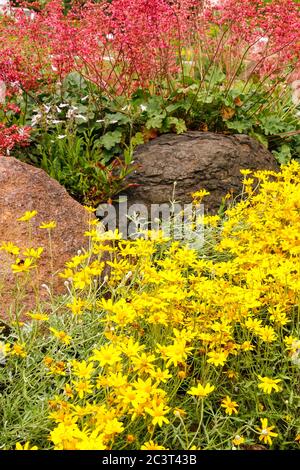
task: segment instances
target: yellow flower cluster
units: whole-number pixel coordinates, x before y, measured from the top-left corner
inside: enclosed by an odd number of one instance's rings
[[[300,353],[299,325],[300,265],[300,165],[294,162],[282,169],[280,173],[260,172],[244,174],[244,193],[248,196],[226,212],[224,221],[213,219],[206,227],[215,242],[209,253],[204,249],[199,251],[167,239],[160,233],[156,237],[124,241],[117,232],[103,233],[90,227],[86,235],[91,239],[91,249],[74,257],[61,275],[67,282],[70,296],[62,308],[68,311],[69,320],[87,329],[89,322],[97,322],[99,332],[74,354],[73,343],[77,339],[72,331],[50,327],[51,336],[58,346],[60,357],[67,350],[65,360],[48,356],[43,360],[46,374],[56,378],[59,384],[56,396],[50,402],[50,417],[54,424],[49,439],[55,449],[120,449],[124,448],[163,449],[171,445],[167,435],[179,425],[185,448],[206,447],[205,437],[214,427],[213,421],[220,415],[223,423],[232,422],[227,445],[241,445],[255,439],[271,446],[276,422],[268,427],[268,418],[273,422],[274,411],[268,414],[269,400],[288,395],[287,391],[299,373],[298,357]],[[26,355],[26,345],[16,343],[6,354]],[[17,256],[17,247],[1,246]],[[30,314],[32,319],[41,320],[39,314]],[[204,198],[205,192],[199,191],[195,197]],[[253,180],[260,190],[252,190]],[[198,432],[202,425],[205,430],[204,434]],[[255,410],[250,421],[249,410]],[[202,434],[204,441],[196,441]],[[299,419],[293,426],[300,427]],[[255,426],[260,420],[261,428]]]

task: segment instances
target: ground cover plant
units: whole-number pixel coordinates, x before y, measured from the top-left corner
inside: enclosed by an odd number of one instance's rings
[[[178,449],[298,449],[300,440],[300,388],[299,273],[300,238],[300,165],[295,162],[283,167],[280,173],[242,171],[244,197],[236,204],[228,208],[224,217],[206,216],[202,219],[205,229],[205,244],[198,250],[165,237],[161,232],[126,242],[117,232],[100,232],[91,218],[86,234],[90,241],[90,250],[77,254],[60,274],[66,283],[66,295],[57,296],[52,292],[50,303],[44,304],[37,299],[36,308],[29,312],[20,309],[10,320],[10,327],[2,331],[0,347],[0,407],[1,449]],[[41,248],[32,243],[23,264],[19,263],[20,250],[16,245],[3,243],[1,248],[11,256],[11,268],[21,286],[35,275]],[[36,214],[33,210],[19,217],[19,224],[29,224]],[[49,221],[41,226],[51,233],[55,228],[55,221]],[[195,203],[199,203],[206,194],[201,190],[195,194]]]
[[[281,164],[299,157],[299,102],[292,100],[291,83],[299,74],[299,6],[291,0],[228,0],[219,3],[195,0],[120,0],[63,4],[57,0],[31,4],[29,14],[21,9],[0,17],[0,78],[7,85],[1,107],[0,154],[13,154],[42,168],[64,185],[72,195],[82,202],[94,205],[112,198],[126,186],[125,176],[132,170],[132,155],[137,145],[166,132],[183,132],[187,129],[231,133],[247,133],[259,140],[272,151]]]

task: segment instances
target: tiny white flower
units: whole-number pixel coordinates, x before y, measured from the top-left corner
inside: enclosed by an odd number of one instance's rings
[[[147,106],[146,106],[142,104],[141,103],[140,107],[142,111],[146,111],[147,110]]]
[[[65,135],[59,135],[56,137],[60,140],[65,138],[67,136]]]
[[[87,118],[84,116],[80,114],[76,115],[77,120],[79,118],[85,121],[87,121]]]

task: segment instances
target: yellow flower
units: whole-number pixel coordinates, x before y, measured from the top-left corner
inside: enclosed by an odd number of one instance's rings
[[[246,169],[241,169],[240,172],[242,175],[246,176],[252,173],[252,170]]]
[[[51,327],[49,329],[57,339],[63,342],[64,344],[69,345],[71,342],[72,338],[63,331],[56,330],[55,328]]]
[[[197,191],[192,194],[192,197],[195,202],[200,203],[204,197],[210,194],[210,192],[204,189],[202,189]]]
[[[225,410],[225,413],[231,416],[234,412],[236,415],[238,412],[237,408],[240,406],[237,403],[237,402],[231,400],[229,396],[225,396],[227,397],[222,400],[221,408],[222,406]]]
[[[172,377],[171,373],[170,375],[169,373],[169,369],[162,370],[158,367],[157,369],[150,370],[149,372],[151,376],[152,377],[159,382],[165,383],[169,380],[168,379]]]
[[[32,319],[38,321],[47,321],[49,320],[49,316],[45,314],[41,313],[32,313],[28,312],[27,314],[26,312],[26,316],[28,316]]]
[[[113,344],[109,344],[102,347],[98,350],[99,349],[93,349],[93,355],[88,359],[91,361],[98,361],[103,368],[106,364],[107,365],[113,366],[114,365],[121,360],[121,353]]]
[[[12,264],[11,267],[14,274],[24,272],[29,272],[30,270],[31,269],[36,268],[36,264],[34,264],[34,260],[31,258],[26,258],[25,261],[18,259],[16,260],[15,264]]]
[[[69,384],[65,384],[64,388],[64,392],[67,397],[72,399],[74,395],[73,396],[73,392],[71,386]]]
[[[87,212],[92,213],[96,212],[96,209],[92,207],[84,205],[83,207],[84,207]]]
[[[10,351],[11,345],[9,343],[5,343],[1,341],[0,342],[0,365]]]
[[[211,351],[213,352],[209,352],[208,355],[209,358],[207,362],[212,364],[217,367],[219,366],[223,366],[225,363],[227,359],[228,355],[228,353],[223,351],[218,352],[216,351]]]
[[[87,394],[92,393],[93,389],[93,387],[90,381],[88,380],[81,380],[79,381],[73,381],[74,388],[78,394],[79,398],[83,398],[85,394]]]
[[[89,363],[89,364],[84,360],[80,362],[75,360],[72,362],[73,372],[75,376],[85,380],[90,379],[90,378],[94,371],[93,362]]]
[[[169,420],[165,417],[165,414],[169,413],[170,409],[169,407],[164,407],[166,406],[162,403],[158,404],[154,402],[151,403],[151,408],[147,407],[146,406],[145,410],[149,415],[153,417],[152,422],[153,426],[154,425],[158,424],[158,426],[162,427],[163,423],[168,424]]]
[[[6,251],[8,253],[12,255],[18,255],[20,252],[20,248],[15,245],[11,242],[6,242],[8,243],[3,243],[1,247],[0,246],[0,250]]]
[[[260,328],[260,329],[257,333],[260,338],[264,341],[268,343],[274,342],[276,340],[277,336],[273,328],[269,326],[267,326]]]
[[[261,428],[258,428],[259,432],[260,430],[260,435],[259,440],[265,443],[266,444],[272,445],[272,441],[271,437],[276,437],[279,435],[271,430],[275,428],[275,426],[269,426],[268,428],[268,421],[266,418],[262,418],[260,419],[261,423]]]
[[[300,434],[297,434],[295,440],[296,442],[300,443]]]
[[[42,224],[38,227],[41,229],[52,229],[56,228],[57,225],[55,221],[50,221],[48,222],[42,222]]]
[[[182,417],[186,415],[186,411],[180,408],[175,408],[173,412],[174,416],[178,418]]]
[[[281,379],[274,379],[267,377],[263,377],[259,375],[258,374],[258,378],[262,382],[258,384],[258,388],[262,389],[264,393],[271,394],[273,389],[275,390],[273,391],[279,392],[281,389],[277,384],[281,382]]]
[[[241,435],[236,435],[234,439],[232,441],[233,445],[238,446],[244,443],[245,441],[244,437],[240,436]]]
[[[209,384],[208,382],[204,387],[200,384],[202,383],[198,383],[197,387],[191,387],[191,388],[187,393],[200,398],[204,398],[208,396],[215,388],[215,386]]]
[[[103,431],[103,433],[107,436],[111,437],[112,435],[120,433],[124,431],[124,427],[122,423],[120,422],[115,418],[112,418],[114,419],[108,421]]]
[[[134,367],[134,370],[138,371],[140,374],[145,373],[149,373],[154,370],[154,365],[151,363],[157,360],[157,358],[152,354],[141,353],[139,356],[135,357],[132,358],[132,362]]]
[[[250,351],[254,350],[254,346],[248,341],[245,341],[245,342],[241,344],[241,350],[246,351]]]
[[[35,451],[39,449],[37,448],[39,447],[35,446],[30,447],[30,444],[31,443],[27,442],[23,445],[19,443],[16,443],[16,447],[15,450],[26,450]]]
[[[73,315],[79,315],[83,314],[83,309],[86,308],[87,303],[86,301],[79,298],[74,298],[72,302],[66,304],[67,307],[72,311]]]
[[[165,450],[167,449],[163,446],[156,444],[153,440],[149,440],[151,441],[146,442],[141,446],[141,450]]]
[[[41,254],[43,253],[44,249],[43,247],[39,247],[36,249],[32,248],[28,248],[22,253],[26,256],[30,258],[34,258],[36,259],[40,258]]]
[[[25,358],[27,356],[27,352],[25,350],[25,344],[15,343],[12,348],[11,353],[11,355],[15,355],[21,357],[21,358]]]
[[[30,220],[37,215],[37,211],[35,210],[31,211],[26,211],[21,217],[16,220],[21,221],[22,221],[26,222]]]

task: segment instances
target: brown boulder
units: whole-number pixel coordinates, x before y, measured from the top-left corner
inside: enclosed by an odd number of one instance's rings
[[[54,274],[63,269],[66,261],[76,254],[78,250],[85,246],[87,241],[83,234],[87,230],[89,215],[81,205],[70,197],[66,190],[57,182],[48,176],[44,171],[23,163],[12,157],[0,157],[0,246],[5,242],[12,242],[21,248],[20,256],[21,264],[26,257],[23,253],[24,249],[31,247],[35,248],[40,247],[45,248],[38,263],[38,271],[32,270],[32,274],[12,274],[11,265],[14,261],[14,257],[8,254],[4,250],[0,250],[0,316],[14,316],[16,311],[21,309],[21,315],[36,304],[36,299],[47,300],[48,295],[46,287],[40,287],[45,284],[54,288],[56,292],[60,292],[64,289],[63,280]],[[53,257],[50,256],[50,251],[48,231],[39,228],[40,223],[54,220],[58,226],[51,231]],[[23,222],[17,221],[25,212],[37,210],[38,214],[29,222]],[[18,278],[18,288],[16,282]]]
[[[278,170],[278,166],[272,154],[256,140],[246,135],[227,135],[204,132],[191,131],[181,135],[165,134],[139,147],[134,155],[136,169],[128,178],[128,182],[139,185],[127,190],[128,205],[137,203],[145,205],[167,203],[172,199],[174,187],[176,181],[175,200],[184,204],[191,202],[191,194],[201,188],[208,190],[211,194],[205,200],[205,212],[216,212],[220,206],[223,197],[231,190],[235,196],[240,193],[242,177],[239,169],[254,169]]]

